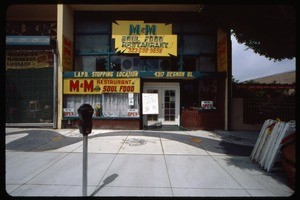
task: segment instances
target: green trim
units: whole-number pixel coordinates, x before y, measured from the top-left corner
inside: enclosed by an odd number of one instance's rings
[[[69,72],[71,71],[67,72],[64,72],[63,75],[64,78],[146,78],[167,79],[191,79],[207,77],[226,76],[226,72],[210,72],[188,71],[124,71],[126,72],[118,71],[96,71],[92,72],[76,71]]]

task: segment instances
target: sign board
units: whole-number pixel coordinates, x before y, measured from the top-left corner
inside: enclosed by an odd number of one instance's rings
[[[128,117],[139,117],[139,109],[128,109]]]
[[[156,93],[142,93],[142,100],[143,104],[142,106],[143,110],[143,114],[159,114],[158,103],[158,94]]]
[[[112,37],[115,41],[115,47],[117,52],[128,54],[138,54],[141,56],[168,56],[172,55],[177,56],[177,35],[172,34],[172,24],[158,23],[144,23],[144,21],[132,21],[116,20],[112,25]]]
[[[213,107],[213,101],[201,101],[201,108],[206,109],[212,109]]]
[[[143,77],[150,78],[156,78],[177,79],[190,79],[197,78],[205,76],[217,75],[221,75],[223,73],[211,73],[207,72],[191,71],[94,71],[90,72],[86,71],[82,71],[66,72],[66,70],[63,74],[64,79],[65,78],[140,78],[138,77],[145,78]]]
[[[114,93],[139,93],[140,91],[140,79],[138,78],[106,78],[102,79],[94,78],[64,78],[64,94],[93,94]]]
[[[9,69],[22,69],[37,68],[52,67],[53,65],[53,54],[49,51],[38,50],[34,51],[30,51],[22,50],[18,51],[12,50],[7,50],[6,53],[6,68]]]

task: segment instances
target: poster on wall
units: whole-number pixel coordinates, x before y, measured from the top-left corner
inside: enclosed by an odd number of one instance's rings
[[[217,34],[217,68],[219,72],[226,72],[228,67],[227,68],[228,62],[228,54],[227,47],[228,49],[227,40],[227,33],[223,30],[219,28]]]
[[[73,64],[72,63],[72,41],[65,36],[63,34],[63,44],[62,59],[62,63],[64,70],[70,70],[71,72]]]
[[[172,34],[172,24],[158,23],[144,23],[144,21],[130,21],[116,20],[112,25],[112,37],[115,41],[115,45],[116,51],[125,54],[139,54],[139,56],[177,56],[177,35]]]
[[[143,104],[142,107],[143,114],[159,114],[158,103],[158,94],[156,93],[142,93],[142,100]]]

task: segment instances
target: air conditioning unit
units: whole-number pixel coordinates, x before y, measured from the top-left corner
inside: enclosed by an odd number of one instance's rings
[[[132,71],[133,69],[133,58],[129,57],[124,57],[126,58],[122,58],[121,63],[121,71]]]

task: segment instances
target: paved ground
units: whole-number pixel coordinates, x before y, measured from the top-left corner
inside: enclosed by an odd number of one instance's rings
[[[286,197],[291,195],[295,192],[288,187],[286,178],[281,170],[275,168],[271,173],[267,173],[249,158],[258,134],[254,132],[232,132],[220,131],[216,132],[200,131],[141,130],[137,131],[125,130],[95,130],[89,135],[88,148],[88,196],[153,196],[182,197],[191,196],[202,197],[237,196],[241,197],[250,196],[282,196]],[[6,192],[12,196],[82,196],[82,136],[77,129],[16,128],[6,128],[6,157],[5,162],[6,170]]]

